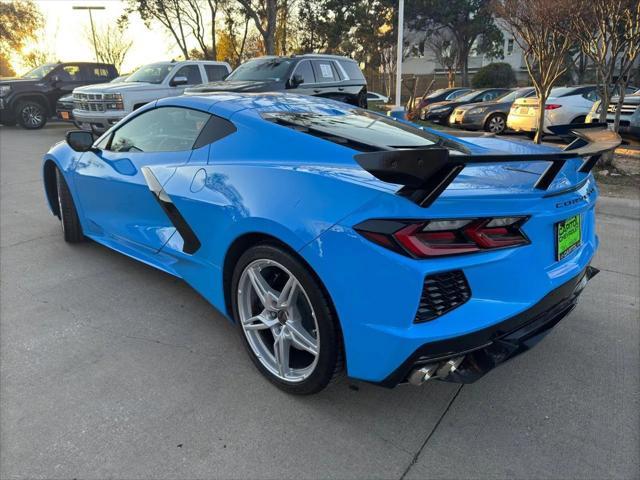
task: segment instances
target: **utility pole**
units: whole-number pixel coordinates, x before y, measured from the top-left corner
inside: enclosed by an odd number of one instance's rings
[[[96,61],[99,61],[98,56],[96,40],[95,29],[93,20],[92,15],[92,10],[105,10],[105,6],[72,6],[72,10],[88,10],[89,14],[90,21],[93,40],[94,51],[95,53]]]
[[[390,114],[395,117],[404,118],[404,108],[401,102],[401,86],[403,41],[404,19],[404,0],[399,0],[398,19],[397,47],[396,70],[395,101],[395,105],[391,111]]]

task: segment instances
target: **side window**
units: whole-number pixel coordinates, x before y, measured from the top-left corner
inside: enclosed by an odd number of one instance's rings
[[[210,117],[207,113],[180,107],[161,107],[144,112],[132,119],[114,132],[107,149],[116,152],[158,152],[183,151],[192,149],[196,140]]]
[[[187,85],[197,85],[202,83],[202,79],[198,65],[187,65],[180,68],[172,78],[181,77],[187,77]]]
[[[483,94],[482,97],[482,101],[489,101],[494,99],[498,96],[499,92],[494,90],[495,91],[489,91]]]
[[[312,62],[316,80],[317,83],[329,83],[338,81],[338,77],[332,62],[323,60],[315,60]]]
[[[600,97],[597,91],[595,90],[590,90],[592,91],[584,92],[582,96],[586,99],[590,101],[594,102],[600,99]]]
[[[57,75],[62,82],[74,82],[82,80],[81,75],[81,69],[79,65],[64,65],[57,73]]]
[[[205,64],[204,67],[209,83],[210,82],[223,80],[228,73],[229,73],[227,67],[224,65],[217,65]]]
[[[108,68],[103,66],[87,66],[86,69],[87,73],[85,74],[86,78],[91,81],[108,82],[112,78]]]
[[[298,74],[302,76],[304,80],[303,84],[311,84],[316,83],[316,81],[310,61],[301,61],[296,67],[293,74]]]

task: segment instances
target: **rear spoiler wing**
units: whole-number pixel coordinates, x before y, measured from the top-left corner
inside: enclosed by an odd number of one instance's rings
[[[572,141],[561,151],[552,153],[516,154],[493,152],[489,154],[452,154],[447,148],[399,149],[370,152],[357,154],[353,157],[361,167],[377,178],[385,182],[404,185],[397,193],[424,207],[429,207],[453,181],[467,165],[541,161],[551,163],[534,184],[534,189],[547,190],[563,166],[566,161],[580,157],[585,158],[578,172],[589,173],[602,155],[620,145],[621,139],[618,134],[608,129],[606,123],[595,123],[591,124],[576,124],[548,127],[552,132]]]

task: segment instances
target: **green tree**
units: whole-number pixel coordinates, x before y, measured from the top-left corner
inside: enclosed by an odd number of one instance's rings
[[[513,87],[516,83],[516,78],[512,68],[508,63],[500,62],[495,63],[491,63],[479,69],[474,76],[472,82],[472,86],[475,88],[489,88],[493,87],[502,88],[506,88]]]
[[[463,85],[468,85],[469,81],[468,68],[468,60],[471,53],[484,54],[492,58],[502,58],[503,36],[496,24],[490,6],[490,0],[407,0],[405,18],[409,19],[406,23],[409,28],[418,31],[423,31],[427,37],[446,27],[452,34],[459,61],[458,67],[460,71]]]
[[[28,42],[36,39],[37,32],[43,25],[43,18],[36,5],[30,0],[13,1],[0,1],[0,57],[8,59],[15,54],[20,54],[25,46]]]

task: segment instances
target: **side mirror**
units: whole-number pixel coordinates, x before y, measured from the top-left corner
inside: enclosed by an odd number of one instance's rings
[[[294,74],[291,78],[290,80],[290,84],[291,88],[295,88],[300,85],[304,83],[304,79],[302,75],[298,74]]]
[[[77,152],[84,152],[89,151],[93,149],[94,137],[92,132],[81,130],[76,130],[67,132],[66,137],[66,141],[73,150]]]
[[[175,76],[171,81],[169,85],[173,87],[183,85],[187,85],[188,81],[187,77],[181,76]]]

